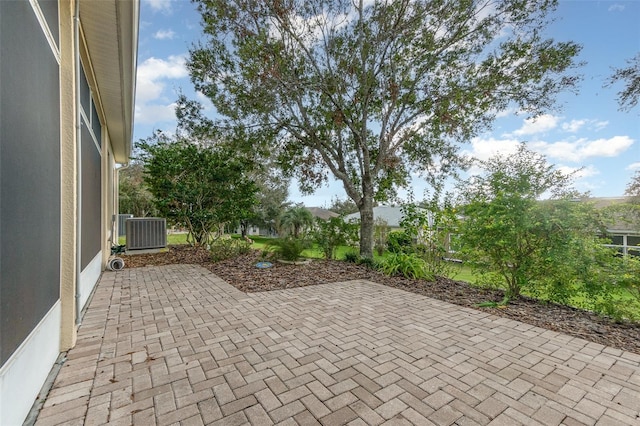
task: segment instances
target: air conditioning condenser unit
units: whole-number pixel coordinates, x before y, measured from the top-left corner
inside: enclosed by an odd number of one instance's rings
[[[167,244],[166,219],[162,218],[130,218],[126,220],[126,247],[127,251],[136,250],[148,250],[165,248]]]

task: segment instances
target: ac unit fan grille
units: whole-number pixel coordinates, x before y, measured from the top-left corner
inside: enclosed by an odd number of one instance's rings
[[[131,218],[126,220],[126,244],[127,250],[138,250],[162,248],[166,247],[166,219],[162,218]]]

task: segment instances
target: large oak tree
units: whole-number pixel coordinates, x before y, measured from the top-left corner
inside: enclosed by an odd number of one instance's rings
[[[385,200],[400,186],[409,185],[411,173],[418,173],[432,182],[454,170],[459,163],[457,142],[467,141],[479,132],[487,130],[497,113],[511,106],[534,116],[552,107],[555,93],[575,84],[576,77],[567,74],[580,47],[575,44],[545,38],[544,30],[557,4],[552,0],[272,0],[197,0],[207,39],[191,49],[188,65],[194,86],[212,100],[226,125],[273,134],[273,143],[268,148],[277,152],[285,169],[297,173],[301,188],[309,192],[324,182],[330,172],[341,181],[348,196],[356,203],[361,215],[361,255],[372,257],[374,200]]]

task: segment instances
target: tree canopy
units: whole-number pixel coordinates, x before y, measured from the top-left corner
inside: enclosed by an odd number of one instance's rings
[[[621,81],[624,85],[624,87],[618,94],[618,100],[621,110],[629,110],[636,106],[640,98],[640,52],[636,56],[628,60],[628,66],[626,67],[616,69],[614,73],[608,81],[609,86]]]
[[[197,244],[204,244],[210,241],[213,232],[217,231],[225,223],[236,221],[248,216],[255,202],[256,185],[248,176],[249,165],[244,162],[223,146],[204,146],[185,139],[168,137],[159,132],[153,136],[139,142],[138,146],[142,151],[141,157],[145,170],[144,180],[155,200],[155,204],[160,214],[174,224],[186,227]]]
[[[625,192],[626,195],[633,197],[634,201],[640,204],[640,170],[635,172],[630,181],[627,185]]]
[[[275,232],[279,225],[280,218],[290,204],[287,200],[290,180],[283,177],[277,170],[268,163],[258,165],[256,170],[251,175],[258,189],[256,193],[256,202],[252,208],[249,215],[240,221],[242,236],[245,237],[248,224],[256,225],[263,228],[267,228],[271,232]]]
[[[534,116],[552,107],[555,93],[574,85],[577,78],[567,73],[580,49],[574,42],[558,42],[544,37],[544,29],[557,3],[553,0],[443,0],[439,1],[421,0],[297,0],[255,1],[197,0],[207,40],[191,49],[187,65],[196,88],[212,100],[226,126],[267,132],[274,138],[268,147],[277,153],[283,170],[297,174],[302,191],[310,192],[325,181],[329,173],[342,182],[347,195],[356,203],[361,215],[361,255],[372,257],[374,200],[387,200],[397,188],[408,185],[412,171],[434,183],[454,170],[460,163],[455,142],[463,142],[489,127],[497,113],[511,106]]]
[[[329,210],[340,215],[346,215],[358,212],[358,208],[356,204],[350,199],[340,199],[339,197],[335,197],[331,199],[331,204],[328,209]]]
[[[118,170],[119,182],[119,213],[124,214],[132,214],[136,217],[144,217],[156,215],[157,213],[154,203],[153,197],[144,184],[143,174],[144,168],[142,163],[133,161],[126,167]]]

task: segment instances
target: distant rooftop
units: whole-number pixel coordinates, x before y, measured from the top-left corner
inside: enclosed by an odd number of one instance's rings
[[[327,220],[334,217],[340,216],[336,213],[326,209],[319,207],[306,207],[307,210],[311,212],[311,213],[315,218],[319,218],[325,220]]]
[[[400,228],[400,223],[403,217],[401,207],[389,206],[378,206],[373,208],[373,214],[374,220],[381,219],[385,221],[389,227],[394,228]],[[354,220],[360,220],[360,212],[351,214],[345,216],[345,221]]]

